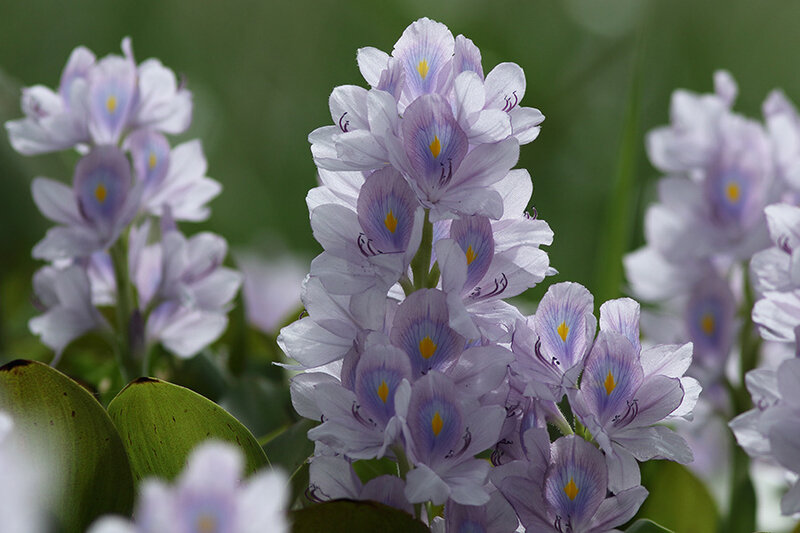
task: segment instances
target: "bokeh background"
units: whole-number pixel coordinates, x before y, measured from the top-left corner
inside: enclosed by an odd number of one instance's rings
[[[642,138],[646,131],[668,121],[669,97],[676,87],[710,92],[714,69],[728,68],[741,85],[736,109],[751,116],[760,116],[761,103],[771,88],[782,87],[790,98],[800,102],[800,31],[800,2],[772,0],[530,0],[514,2],[502,0],[353,0],[237,1],[159,0],[104,1],[98,0],[1,0],[0,5],[0,122],[19,117],[19,88],[36,83],[55,86],[71,49],[83,43],[99,56],[119,52],[121,37],[131,35],[137,61],[154,56],[183,76],[194,95],[194,123],[183,139],[202,138],[211,176],[223,183],[224,191],[212,204],[213,217],[204,224],[182,226],[188,234],[205,228],[224,235],[236,251],[255,249],[269,257],[292,252],[308,262],[319,250],[311,235],[304,199],[306,191],[315,184],[315,171],[306,137],[312,129],[331,122],[327,102],[331,89],[340,84],[364,84],[355,61],[357,47],[374,46],[389,51],[408,23],[424,15],[446,23],[455,34],[464,33],[481,49],[486,73],[499,62],[514,61],[524,68],[528,80],[523,105],[538,107],[547,117],[538,140],[522,148],[519,166],[529,169],[534,179],[533,206],[555,231],[550,263],[561,272],[554,281],[573,280],[586,285],[601,301],[624,293],[620,255],[642,244],[642,210],[651,197],[658,174],[647,162]],[[33,176],[42,175],[69,180],[74,157],[61,154],[25,158],[12,151],[3,133],[0,144],[0,361],[22,356],[46,359],[50,356],[27,331],[27,320],[36,313],[31,301],[31,276],[38,265],[30,256],[30,249],[49,227],[32,202],[29,186]],[[534,302],[547,286],[531,290],[521,299]]]

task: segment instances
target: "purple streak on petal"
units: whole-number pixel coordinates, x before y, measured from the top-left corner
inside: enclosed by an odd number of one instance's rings
[[[408,246],[414,223],[414,216],[419,203],[416,196],[400,173],[390,166],[378,171],[367,178],[360,192],[357,205],[358,221],[371,245],[383,253],[404,252]]]
[[[494,242],[491,225],[488,218],[480,216],[463,217],[453,222],[450,228],[450,237],[456,241],[467,257],[467,279],[464,285],[464,290],[470,290],[478,284],[487,272],[494,256]]]
[[[403,349],[411,359],[413,376],[417,377],[433,369],[444,369],[450,366],[463,351],[466,340],[449,327],[449,316],[445,293],[435,289],[423,289],[412,293],[399,307],[395,315],[390,336],[392,344]]]
[[[127,59],[117,56],[108,56],[97,63],[89,75],[89,91],[90,129],[93,139],[98,143],[116,143],[126,126],[135,96],[137,76],[135,64]]]
[[[637,302],[629,298],[619,298],[621,299],[610,300],[602,304],[600,308],[600,331],[612,331],[620,334],[626,337],[638,351],[641,347],[639,336],[639,325],[640,307]]]
[[[144,194],[149,196],[164,180],[168,172],[170,161],[170,145],[163,135],[152,130],[137,130],[126,139],[127,146],[130,151],[136,177],[146,185]]]
[[[414,446],[414,454],[419,462],[433,466],[464,449],[464,417],[458,399],[456,388],[452,381],[444,375],[434,371],[419,379],[412,387],[412,394],[408,409],[407,422]]]
[[[403,89],[405,85],[405,73],[403,64],[395,58],[390,58],[386,69],[382,72],[376,88],[383,91],[387,92],[393,96],[395,100],[399,100]]]
[[[406,108],[402,122],[402,128],[405,150],[414,174],[413,178],[427,195],[430,201],[438,200],[438,191],[446,187],[458,169],[468,150],[467,136],[457,123],[454,117],[450,106],[445,99],[438,95],[427,95],[419,98]]]
[[[564,531],[569,531],[569,525],[576,531],[583,531],[583,525],[588,523],[606,496],[607,486],[607,471],[602,453],[590,443],[575,435],[560,438],[552,444],[552,462],[547,474],[544,493],[546,501],[553,509]]]
[[[686,307],[684,318],[689,336],[689,340],[694,343],[694,352],[699,363],[710,368],[716,368],[723,364],[728,355],[735,336],[735,317],[737,305],[728,282],[719,277],[715,272],[706,276],[693,286]]]
[[[411,101],[422,95],[435,91],[440,83],[440,77],[446,75],[444,69],[449,63],[454,51],[454,38],[448,28],[443,24],[424,18],[409,25],[393,48],[392,56],[400,60],[405,68],[406,88],[407,92],[405,96]]]
[[[628,425],[638,412],[638,400],[636,396],[643,379],[643,373],[639,359],[639,354],[626,338],[613,332],[601,332],[587,358],[580,389],[589,408],[603,426],[609,422],[621,426]]]
[[[544,356],[558,360],[563,372],[581,361],[588,349],[595,330],[595,320],[593,314],[593,297],[587,289],[578,283],[565,282],[552,285],[542,299],[533,320],[535,330],[541,340],[541,350]]]
[[[373,346],[360,356],[356,368],[354,391],[361,408],[384,427],[391,417],[395,415],[394,400],[397,388],[403,379],[411,379],[411,366],[407,356],[401,349],[388,345]]]
[[[72,98],[72,91],[73,85],[78,79],[85,83],[91,69],[94,65],[96,59],[94,54],[88,49],[80,45],[72,51],[65,67],[62,73],[59,88],[59,93],[68,109]]]
[[[484,75],[481,60],[481,53],[477,46],[468,38],[462,35],[458,35],[455,39],[455,43],[453,63],[453,69],[455,77],[462,72],[469,71],[476,72],[483,81]]]
[[[101,146],[94,149],[77,163],[74,174],[73,183],[78,204],[81,213],[86,220],[101,231],[110,233],[128,198],[131,187],[130,165],[124,154],[114,146]]]

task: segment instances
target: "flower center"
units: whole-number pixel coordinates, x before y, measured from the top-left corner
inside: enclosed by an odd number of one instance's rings
[[[98,184],[95,189],[94,194],[97,200],[102,204],[105,200],[107,196],[107,191],[106,187],[102,184]]]
[[[430,143],[429,148],[434,158],[438,157],[441,151],[441,143],[438,137],[439,136],[434,136],[434,140]]]
[[[419,346],[420,354],[424,359],[428,359],[432,357],[436,350],[437,346],[428,335],[419,342]]]
[[[607,395],[610,395],[616,387],[616,383],[613,375],[611,371],[609,371],[604,382],[604,387],[606,391]]]
[[[567,336],[569,332],[569,326],[567,326],[565,321],[564,321],[557,327],[557,332],[562,339],[563,342],[566,342]]]
[[[423,80],[425,79],[429,71],[429,67],[428,63],[426,59],[423,59],[418,63],[417,68],[418,73],[419,72],[420,76]]]
[[[397,220],[393,214],[393,210],[389,210],[389,211],[384,220],[384,225],[392,234],[395,233],[397,225]]]
[[[569,481],[564,487],[564,491],[568,498],[573,502],[579,493],[579,489],[575,483],[573,478],[571,476]]]
[[[707,336],[711,336],[713,334],[715,327],[715,321],[713,315],[710,313],[705,313],[701,318],[700,324],[702,330]]]
[[[436,411],[433,416],[431,420],[431,426],[434,436],[438,436],[442,430],[443,426],[443,421],[438,411]]]
[[[382,380],[380,385],[378,388],[377,393],[380,398],[383,401],[384,405],[387,401],[389,390],[387,383],[383,380]]]
[[[115,96],[114,95],[110,95],[106,100],[106,106],[107,110],[110,114],[114,113],[117,107],[117,100]]]

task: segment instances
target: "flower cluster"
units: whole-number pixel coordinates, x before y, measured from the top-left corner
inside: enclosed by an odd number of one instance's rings
[[[142,482],[133,522],[121,517],[111,516],[102,517],[91,526],[88,533],[160,533],[169,531],[202,532],[253,533],[262,532],[287,533],[289,529],[285,510],[287,506],[287,481],[284,475],[271,470],[259,472],[246,481],[242,478],[244,463],[241,451],[233,445],[210,441],[199,445],[188,458],[186,466],[173,487],[158,479],[146,479]]]
[[[333,124],[315,130],[309,137],[321,184],[306,197],[314,236],[325,250],[313,261],[301,295],[308,316],[283,329],[278,342],[300,371],[291,382],[292,402],[301,416],[322,422],[308,433],[317,446],[311,462],[309,497],[318,500],[339,498],[374,499],[410,512],[445,530],[515,531],[520,520],[530,531],[606,532],[632,518],[646,496],[636,462],[657,458],[688,462],[693,456],[685,441],[659,421],[690,416],[700,390],[696,380],[682,376],[692,360],[691,344],[642,348],[639,342],[639,306],[629,298],[607,302],[601,307],[599,335],[592,294],[578,283],[553,284],[534,315],[527,317],[506,301],[554,274],[542,246],[552,243],[550,226],[526,212],[533,188],[527,171],[515,168],[520,145],[536,139],[543,116],[537,110],[520,106],[526,85],[521,67],[504,62],[484,76],[479,49],[470,40],[429,19],[419,19],[406,29],[390,55],[370,47],[358,51],[358,66],[371,89],[352,86],[337,87],[329,98]],[[355,474],[353,463],[383,458],[395,461],[399,475],[382,475],[363,483]],[[546,424],[555,425],[566,435],[550,443]]]
[[[34,275],[36,302],[44,313],[30,321],[30,329],[60,357],[69,342],[89,331],[98,331],[112,339],[115,330],[97,307],[117,306],[116,336],[121,339],[118,348],[126,365],[145,362],[148,348],[159,342],[181,358],[191,356],[219,337],[227,325],[227,309],[241,282],[239,273],[221,266],[227,252],[226,242],[220,237],[206,232],[187,238],[177,228],[175,221],[203,221],[211,214],[206,204],[222,190],[218,182],[206,176],[207,164],[198,139],[171,147],[164,134],[182,134],[191,123],[192,96],[156,58],[136,64],[129,38],[122,41],[123,56],[110,55],[98,60],[90,50],[80,46],[71,53],[57,91],[39,85],[23,89],[22,108],[26,118],[5,123],[13,147],[22,154],[35,154],[75,148],[82,155],[74,170],[71,187],[49,178],[36,178],[32,185],[33,199],[43,215],[56,224],[33,249],[33,257],[51,262]]]
[[[794,107],[780,91],[773,91],[763,104],[764,123],[741,116],[731,110],[738,88],[729,73],[720,71],[714,75],[715,93],[698,95],[680,89],[673,94],[670,112],[671,123],[648,133],[646,145],[651,164],[667,175],[658,182],[658,202],[648,208],[645,218],[646,247],[627,255],[624,262],[633,294],[660,307],[641,317],[646,336],[654,342],[693,342],[697,357],[690,371],[707,388],[707,403],[699,409],[704,419],[689,430],[691,439],[700,444],[695,450],[704,456],[702,475],[712,476],[720,469],[727,436],[716,431],[738,414],[730,424],[740,445],[755,458],[771,458],[796,473],[800,469],[786,458],[789,447],[797,458],[800,440],[774,436],[797,421],[792,409],[792,359],[800,317],[800,277],[796,272],[795,251],[800,243],[800,207],[796,207],[800,190],[800,120]],[[800,497],[788,493],[781,509],[787,515],[800,510]],[[750,412],[741,398],[745,382],[752,395],[755,408]],[[753,324],[758,326],[764,340],[785,343],[760,346]],[[727,363],[738,360],[738,367]]]

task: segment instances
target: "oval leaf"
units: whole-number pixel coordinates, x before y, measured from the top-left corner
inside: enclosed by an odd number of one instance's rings
[[[0,411],[6,411],[13,417],[15,425],[14,433],[33,451],[32,457],[47,461],[45,466],[50,482],[57,481],[53,491],[55,498],[52,513],[61,531],[84,531],[95,518],[105,513],[128,514],[132,511],[134,496],[131,468],[120,437],[104,409],[89,392],[65,375],[44,364],[32,361],[17,360],[0,367]]]
[[[384,533],[429,533],[428,528],[408,514],[404,512],[376,502],[366,501],[336,500],[312,506],[292,513],[293,533],[318,533],[322,531],[329,533],[373,533],[377,531]]]
[[[238,445],[245,457],[245,473],[251,474],[268,463],[266,455],[250,432],[224,409],[202,396],[186,388],[152,378],[139,378],[123,389],[111,403],[108,409],[111,419],[117,428],[127,449],[134,477],[137,482],[146,477],[151,476],[172,480],[182,471],[189,454],[196,445],[208,439],[217,439]]]
[[[642,483],[649,491],[649,495],[639,511],[637,518],[647,518],[662,526],[678,532],[689,531],[693,533],[716,533],[718,516],[715,502],[703,483],[684,466],[670,461],[651,461],[642,465]]]

